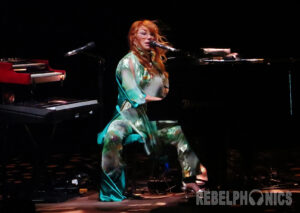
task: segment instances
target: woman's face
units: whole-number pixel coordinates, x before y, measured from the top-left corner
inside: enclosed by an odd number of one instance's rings
[[[135,44],[144,50],[150,50],[151,48],[150,42],[154,40],[154,36],[149,30],[149,29],[144,26],[142,26],[138,28],[137,33],[135,39]]]

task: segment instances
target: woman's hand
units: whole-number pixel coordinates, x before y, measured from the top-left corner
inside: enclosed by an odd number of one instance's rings
[[[168,87],[164,87],[163,90],[163,96],[166,97],[169,92],[169,88]]]
[[[147,95],[145,99],[146,99],[146,102],[157,101],[163,100],[161,99],[163,98],[151,96]]]

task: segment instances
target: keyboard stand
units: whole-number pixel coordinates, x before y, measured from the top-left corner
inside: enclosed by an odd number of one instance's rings
[[[28,124],[22,124],[28,136],[31,146],[33,150],[33,159],[32,166],[33,164],[32,178],[33,186],[32,192],[38,189],[40,185],[40,178],[41,170],[44,164],[44,159],[47,159],[48,155],[47,149],[45,148],[42,149],[33,134]],[[2,199],[3,201],[7,200],[10,196],[8,182],[7,183],[8,178],[7,173],[7,166],[9,159],[8,145],[9,141],[8,136],[9,124],[5,124],[0,127],[0,131],[1,135],[0,144],[1,149],[0,153],[1,157],[1,168],[0,172],[2,185],[0,185],[0,196],[2,193]],[[47,139],[45,140],[43,146],[50,144],[52,140],[53,142],[54,137],[57,127],[57,123],[50,124],[53,125],[49,136],[43,137]]]

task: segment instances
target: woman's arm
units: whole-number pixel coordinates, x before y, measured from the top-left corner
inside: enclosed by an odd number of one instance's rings
[[[119,90],[123,92],[122,93],[130,102],[135,108],[139,105],[146,103],[146,94],[141,90],[136,81],[135,76],[136,76],[135,71],[132,60],[132,58],[128,57],[124,57],[119,63],[116,70],[117,80],[119,84]]]
[[[138,105],[142,104],[146,102],[146,94],[143,93],[140,89],[135,80],[135,78],[132,73],[129,69],[123,69],[121,71],[122,87],[130,101],[132,101],[138,104]]]

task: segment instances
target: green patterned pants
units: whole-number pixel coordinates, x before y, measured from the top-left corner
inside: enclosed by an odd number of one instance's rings
[[[106,135],[104,139],[104,144],[102,152],[102,168],[105,173],[113,180],[117,180],[120,176],[122,172],[125,165],[122,158],[122,153],[124,141],[125,138],[134,133],[134,131],[128,121],[120,119],[112,122],[109,127]],[[176,147],[178,156],[178,159],[182,169],[182,174],[183,178],[193,176],[199,174],[199,159],[192,150],[185,137],[180,126],[176,122],[168,121],[157,121],[153,123],[156,125],[157,133],[157,138],[159,143],[165,145],[172,145]]]

